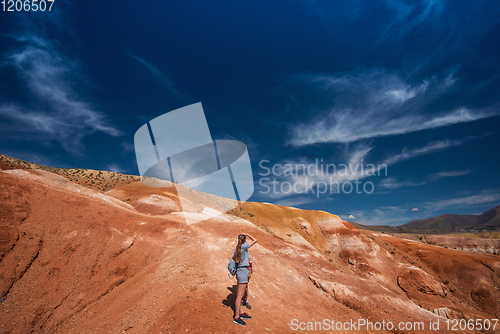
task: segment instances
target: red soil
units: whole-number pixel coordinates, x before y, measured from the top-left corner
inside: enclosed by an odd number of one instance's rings
[[[330,213],[304,210],[258,203],[244,203],[225,216],[187,225],[178,213],[179,201],[174,188],[151,188],[139,183],[121,183],[105,193],[77,184],[50,172],[29,170],[0,171],[0,298],[5,298],[0,304],[0,333],[180,333],[293,332],[290,325],[293,319],[305,322],[322,322],[324,318],[339,321],[366,319],[374,322],[391,319],[393,323],[423,321],[427,331],[429,320],[440,320],[441,328],[438,332],[444,332],[444,317],[471,319],[491,319],[500,317],[499,294],[500,261],[498,256],[451,250],[357,229]],[[245,328],[232,324],[235,281],[227,277],[227,258],[232,255],[237,235],[242,232],[250,233],[260,241],[250,251],[256,267],[250,285],[253,318]],[[190,201],[208,207],[214,199],[194,192]],[[223,206],[224,199],[217,199],[217,207]]]

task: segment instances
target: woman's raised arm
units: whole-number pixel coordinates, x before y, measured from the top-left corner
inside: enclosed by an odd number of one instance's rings
[[[245,234],[247,237],[251,239],[251,242],[249,244],[251,245],[248,247],[252,247],[256,242],[257,244],[257,239],[254,237],[248,234]]]

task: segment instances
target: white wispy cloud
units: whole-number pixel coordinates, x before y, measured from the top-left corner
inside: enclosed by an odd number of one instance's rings
[[[275,167],[273,172],[266,176],[261,175],[262,169],[256,174],[255,183],[255,194],[267,201],[288,201],[292,203],[296,197],[306,198],[305,194],[310,195],[311,200],[318,200],[317,186],[327,187],[328,192],[320,197],[327,200],[329,195],[336,194],[345,182],[358,182],[373,175],[385,177],[389,168],[396,164],[416,157],[441,151],[451,147],[461,145],[474,137],[461,140],[446,140],[434,141],[420,147],[406,148],[399,153],[390,155],[378,161],[371,161],[369,154],[375,147],[367,143],[362,143],[346,146],[343,154],[337,155],[333,161],[302,158],[282,161],[278,164],[266,166],[270,168]],[[402,187],[419,186],[447,177],[457,177],[471,173],[471,170],[453,170],[451,171],[443,171],[432,174],[420,181],[400,181],[395,177],[386,177],[378,183],[378,187],[382,189],[394,190]],[[314,165],[318,163],[318,173],[315,173],[316,167],[311,168],[312,174],[307,170],[308,166]],[[336,172],[327,166],[335,161]],[[259,182],[265,177],[268,177],[263,183],[268,187],[263,187]],[[370,165],[374,166],[373,173],[367,173]],[[287,184],[282,192],[281,185],[285,183],[289,183],[293,188]],[[296,172],[286,174],[292,168]],[[276,187],[270,182],[277,181]],[[309,187],[312,183],[316,184],[313,188]],[[324,172],[319,172],[322,165]],[[342,164],[347,165],[346,170]],[[339,189],[336,188],[339,183]],[[339,160],[343,155],[343,159]]]
[[[301,158],[290,160],[285,160],[279,163],[272,165],[264,164],[263,166],[271,168],[268,176],[265,170],[261,170],[253,176],[255,180],[254,185],[256,198],[261,198],[265,201],[272,201],[277,204],[282,205],[294,204],[295,205],[309,203],[314,201],[323,200],[332,200],[328,196],[336,193],[341,188],[343,183],[359,180],[368,177],[366,171],[362,170],[363,161],[372,149],[371,145],[365,144],[359,144],[351,147],[344,152],[344,163],[336,161],[335,165],[335,171],[326,165],[334,163],[325,160]],[[327,192],[319,195],[317,186],[320,187],[322,192]],[[318,165],[317,169],[312,165]],[[290,174],[290,168],[294,171]],[[347,169],[343,168],[347,165]],[[314,184],[313,188],[310,184]]]
[[[429,181],[436,181],[442,178],[451,177],[456,177],[466,175],[472,173],[472,171],[470,170],[457,170],[455,171],[444,171],[433,174],[429,176]]]
[[[398,206],[389,206],[387,207],[380,207],[376,209],[364,211],[362,210],[352,212],[351,216],[352,215],[356,217],[356,223],[364,225],[399,225],[405,222],[407,222],[407,218],[405,218],[406,208]]]
[[[420,182],[402,181],[398,182],[396,178],[392,177],[388,177],[379,182],[378,186],[381,188],[390,189],[397,189],[403,187],[413,186],[417,186],[426,184],[426,182]]]
[[[445,209],[456,208],[464,208],[484,205],[491,202],[493,206],[494,205],[500,203],[500,193],[497,189],[493,191],[484,191],[479,194],[454,198],[450,199],[428,202],[423,204],[428,210],[432,211],[436,211]]]
[[[393,19],[388,21],[388,25],[380,32],[379,42],[389,39],[398,38],[403,38],[414,29],[432,17],[436,17],[441,13],[443,6],[442,1],[428,0],[412,3],[401,0],[386,0],[385,4],[389,10],[393,11]]]
[[[439,19],[444,6],[442,1],[428,0],[415,2],[411,2],[403,0],[387,0],[376,2],[379,9],[383,10],[384,16],[383,24],[380,26],[370,24],[368,33],[373,33],[374,29],[378,38],[374,43],[377,45],[385,41],[393,42],[398,41],[406,36],[421,25],[433,19]],[[317,21],[321,23],[331,32],[333,36],[337,36],[346,23],[347,16],[349,23],[363,20],[373,14],[373,2],[351,1],[347,3],[339,3],[335,2],[310,0],[301,2],[307,11],[318,17]]]
[[[368,71],[342,76],[309,74],[295,76],[291,81],[290,85],[306,86],[320,96],[329,99],[330,106],[305,124],[297,124],[291,128],[291,137],[288,143],[295,146],[303,146],[318,143],[348,143],[372,138],[399,135],[461,123],[469,122],[498,115],[498,109],[473,109],[462,107],[452,110],[445,110],[431,114],[425,112],[427,107],[438,98],[443,96],[454,84],[456,80],[453,75],[440,79],[433,77],[415,85],[408,83],[397,75],[383,70],[368,70]]]
[[[448,177],[456,177],[466,175],[471,173],[471,170],[464,170],[460,171],[444,171],[433,174],[418,182],[406,181],[399,181],[393,177],[389,177],[379,182],[379,187],[389,189],[395,189],[403,187],[416,186],[420,186],[425,185],[431,182],[434,182],[440,179]]]
[[[152,63],[147,61],[143,58],[136,55],[132,53],[127,53],[130,57],[136,60],[141,64],[157,78],[165,87],[177,97],[183,101],[187,101],[186,95],[179,90],[172,80],[157,67],[152,64]]]
[[[96,132],[100,132],[116,137],[122,133],[109,123],[105,114],[99,111],[93,103],[88,101],[82,92],[81,86],[87,84],[78,61],[69,58],[53,42],[34,32],[25,32],[17,36],[10,36],[17,39],[19,47],[9,54],[4,56],[2,65],[14,70],[24,92],[23,100],[4,100],[0,105],[0,117],[10,122],[2,127],[4,135],[22,139],[35,140],[40,142],[57,141],[68,151],[76,155],[82,155],[84,150],[81,140],[86,136]]]
[[[135,150],[135,148],[134,143],[128,142],[124,142],[119,146],[121,146],[124,152],[134,152]]]
[[[294,191],[303,192],[307,190],[308,186],[312,183],[318,184],[319,183],[328,184],[349,182],[362,179],[367,177],[365,171],[361,169],[361,165],[364,165],[363,161],[371,150],[373,148],[366,144],[358,145],[346,152],[345,164],[348,167],[345,169],[341,162],[336,164],[336,170],[330,169],[327,171],[327,166],[328,162],[315,159],[314,162],[306,158],[302,158],[294,160],[285,160],[281,167],[276,169],[279,175],[276,179],[283,181],[289,182],[294,185]],[[292,175],[285,175],[285,170],[289,169],[289,166],[295,167],[303,165],[307,168],[312,164],[316,164],[317,161],[318,168],[318,172],[314,172],[314,168],[311,168],[312,173],[309,173],[309,169],[306,173],[295,173]],[[321,165],[323,165],[324,172],[320,172]],[[331,187],[335,190],[337,188]]]
[[[405,148],[399,153],[386,157],[382,162],[388,165],[391,165],[416,157],[437,152],[454,146],[458,146],[464,144],[465,140],[448,140],[442,140],[434,141],[429,143],[424,146],[415,148]]]
[[[117,164],[109,164],[107,165],[106,166],[106,170],[117,173],[125,173],[125,170]]]
[[[414,212],[419,211],[419,208],[415,207],[416,208],[412,208],[411,211]]]
[[[301,196],[302,197],[295,197],[276,201],[274,204],[276,205],[294,207],[302,204],[306,204],[314,202],[315,200],[314,198]]]

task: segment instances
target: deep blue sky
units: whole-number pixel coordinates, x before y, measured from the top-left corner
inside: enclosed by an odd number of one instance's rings
[[[253,200],[327,211],[364,224],[399,224],[444,213],[476,214],[500,204],[499,155],[500,132],[500,7],[497,1],[274,1],[178,1],[87,1],[73,2],[56,0],[50,13],[0,12],[0,153],[51,166],[108,170],[138,175],[133,138],[136,130],[147,121],[166,112],[201,101],[213,138],[236,138],[247,145],[252,163],[255,185]],[[265,180],[258,162],[269,159],[265,165],[315,163],[315,159],[326,164],[387,164],[387,176],[333,175],[333,181],[372,183],[375,190],[370,194],[342,193],[325,194],[263,193],[271,180]],[[305,182],[303,175],[274,177],[279,184]],[[308,177],[308,182],[329,182],[329,175]]]

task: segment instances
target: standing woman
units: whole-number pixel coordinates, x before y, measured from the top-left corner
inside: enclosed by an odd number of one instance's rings
[[[233,322],[240,325],[244,326],[247,324],[241,319],[251,319],[251,317],[245,313],[241,313],[241,305],[243,296],[247,287],[248,282],[249,266],[249,256],[248,249],[257,243],[257,239],[256,239],[248,234],[243,234],[243,233],[238,236],[238,243],[235,250],[233,257],[234,261],[237,263],[237,270],[236,274],[237,280],[237,288],[235,304],[235,312]],[[247,237],[252,241],[249,243],[245,241]]]

